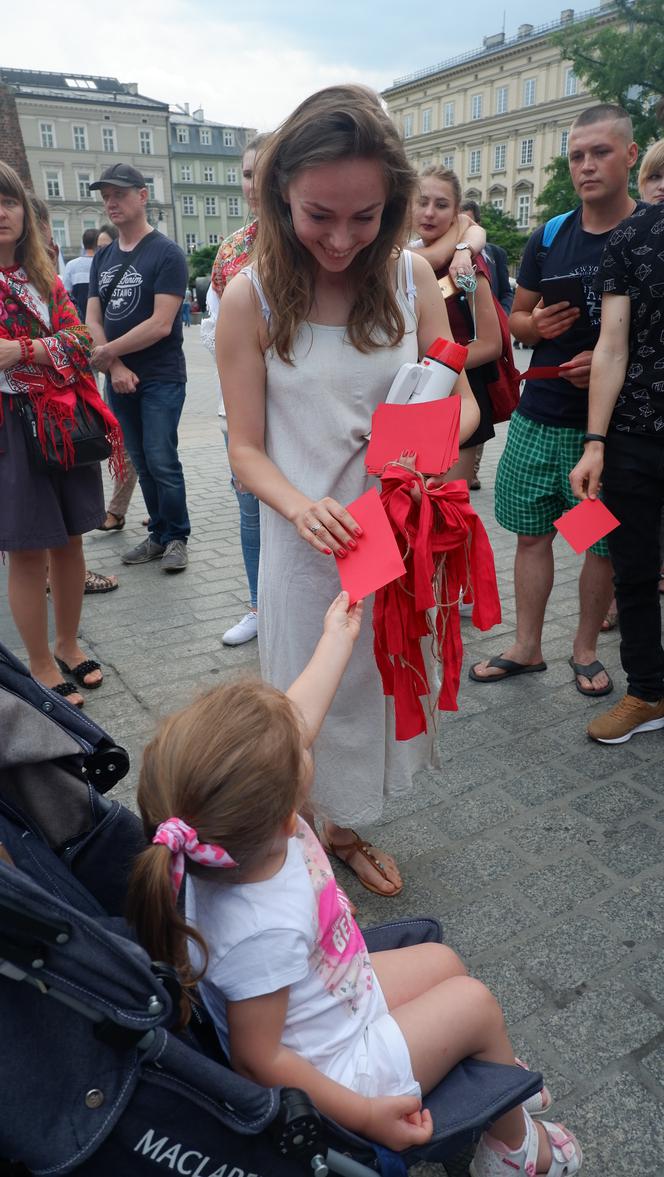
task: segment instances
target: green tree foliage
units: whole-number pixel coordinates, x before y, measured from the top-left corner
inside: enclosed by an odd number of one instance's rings
[[[207,245],[193,251],[188,257],[190,278],[193,283],[197,277],[206,277],[211,274],[212,268],[218,249],[218,245]]]
[[[570,175],[568,161],[566,156],[557,156],[546,166],[545,173],[550,177],[536,201],[538,207],[540,223],[576,207],[579,203],[579,198],[574,189]]]
[[[486,232],[488,242],[501,246],[506,251],[509,263],[513,264],[519,261],[525,244],[525,238],[518,228],[514,218],[488,203],[483,203],[481,207],[481,223]]]
[[[552,38],[561,48],[563,58],[572,62],[575,73],[585,81],[591,94],[599,101],[621,104],[630,114],[633,121],[636,141],[642,149],[662,134],[662,117],[664,113],[664,0],[613,0],[613,7],[617,14],[618,20],[607,27],[598,27],[594,20],[572,25]]]

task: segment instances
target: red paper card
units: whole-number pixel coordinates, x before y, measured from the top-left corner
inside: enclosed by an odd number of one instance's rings
[[[346,558],[336,558],[342,589],[348,592],[352,604],[405,574],[405,567],[392,529],[375,486],[346,507],[364,532],[357,540],[357,549],[347,549]]]
[[[619,526],[620,522],[599,499],[585,499],[554,522],[554,526],[567,541],[577,554],[583,553],[591,546]]]
[[[457,461],[459,454],[459,433],[461,401],[457,395],[440,400],[408,405],[380,404],[373,415],[371,438],[365,459],[366,468],[371,473],[380,475],[385,466],[398,459],[404,450],[416,451],[416,468],[422,473],[433,475],[446,471]]]
[[[521,380],[540,380],[558,378],[562,375],[559,366],[536,366],[530,368],[521,374]]]

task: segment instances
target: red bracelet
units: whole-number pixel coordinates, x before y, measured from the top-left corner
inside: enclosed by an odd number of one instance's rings
[[[24,337],[20,337],[18,340],[20,348],[20,361],[22,364],[26,362],[27,352],[26,341]]]

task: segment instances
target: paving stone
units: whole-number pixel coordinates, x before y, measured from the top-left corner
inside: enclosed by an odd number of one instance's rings
[[[660,1043],[655,1049],[644,1056],[641,1060],[641,1065],[650,1074],[655,1078],[662,1088],[662,1095],[664,1098],[664,1044]]]
[[[650,868],[662,866],[662,830],[638,821],[626,829],[606,832],[604,843],[594,851],[597,857],[621,875],[630,877]]]
[[[474,965],[472,971],[474,975],[484,982],[497,999],[503,1010],[508,1026],[519,1021],[540,1008],[544,1000],[543,993],[522,975],[521,961],[516,962],[506,960],[502,961]]]
[[[526,872],[530,869],[527,861],[507,852],[502,844],[490,842],[483,838],[481,854],[477,853],[477,846],[474,841],[458,850],[447,848],[444,854],[435,853],[424,856],[420,865],[421,869],[426,868],[430,873],[432,878],[441,880],[452,893],[462,899],[495,883],[511,876],[519,867]]]
[[[557,1053],[580,1077],[590,1078],[598,1074],[606,1065],[643,1046],[664,1029],[664,1021],[648,1009],[618,980],[614,979],[582,995],[565,1008],[548,1013],[546,1023],[547,1031],[555,1041]]]
[[[569,917],[553,926],[542,928],[518,949],[524,971],[532,978],[547,985],[554,990],[570,990],[588,984],[595,978],[601,978],[605,971],[613,968],[628,956],[630,950],[625,943],[614,936],[612,927],[590,915],[581,913]]]
[[[597,905],[596,913],[616,923],[624,937],[638,943],[664,933],[664,879],[660,877],[631,885],[605,901]]]
[[[502,837],[508,838],[524,852],[538,859],[544,859],[567,851],[571,844],[577,843],[581,846],[588,846],[593,850],[599,844],[600,836],[594,825],[586,819],[580,817],[574,813],[562,809],[562,801],[557,808],[537,811],[526,823],[521,822],[500,833]]]
[[[661,1177],[664,1152],[664,1107],[654,1094],[639,1083],[630,1073],[620,1072],[612,1075],[592,1092],[575,1101],[566,1103],[564,1110],[566,1120],[574,1131],[583,1147],[584,1155],[583,1177]]]
[[[527,892],[530,902],[547,916],[552,917],[586,902],[596,895],[606,890],[614,881],[608,871],[604,871],[586,858],[573,852],[560,858],[556,863],[541,867],[528,878],[523,880],[522,885]]]
[[[485,897],[448,913],[445,918],[446,938],[464,960],[469,961],[490,946],[525,932],[532,924],[532,914],[519,900],[496,889],[494,896]]]
[[[632,964],[628,975],[634,982],[648,993],[650,997],[664,1006],[664,948],[659,951]]]
[[[601,819],[607,826],[631,817],[652,805],[650,798],[621,782],[602,784],[587,793],[575,796],[569,803],[572,808],[596,820]]]
[[[578,780],[570,770],[561,769],[555,761],[551,763],[539,763],[534,765],[526,772],[502,783],[502,788],[511,795],[524,806],[538,806],[543,803],[559,799],[578,784]]]

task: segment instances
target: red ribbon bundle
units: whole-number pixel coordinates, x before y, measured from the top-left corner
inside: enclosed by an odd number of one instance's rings
[[[376,592],[373,617],[374,652],[385,695],[394,696],[397,740],[407,740],[427,730],[427,718],[420,698],[429,694],[429,685],[420,640],[432,632],[427,611],[436,607],[434,646],[442,667],[442,683],[438,698],[438,710],[456,711],[463,651],[458,605],[461,595],[473,589],[473,625],[484,631],[501,622],[501,612],[492,550],[483,523],[470,503],[467,485],[462,479],[428,490],[421,475],[395,463],[383,472],[381,500],[389,518],[406,567],[405,575]],[[410,492],[416,484],[421,485],[421,500],[416,502]]]

